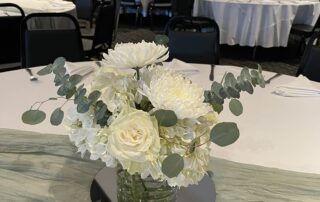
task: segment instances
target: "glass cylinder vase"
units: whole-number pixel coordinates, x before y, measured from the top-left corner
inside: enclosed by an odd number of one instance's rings
[[[117,194],[118,202],[176,202],[176,194],[177,188],[169,186],[166,181],[161,181],[155,180],[150,176],[143,180],[139,174],[130,175],[126,170],[124,170],[120,167],[118,167],[117,172],[117,178],[118,192]]]

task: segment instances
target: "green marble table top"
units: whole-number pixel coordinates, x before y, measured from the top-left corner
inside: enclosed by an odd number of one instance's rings
[[[104,163],[97,161],[91,161],[87,158],[82,159],[78,153],[76,153],[76,148],[70,144],[68,137],[63,135],[45,134],[7,129],[0,129],[0,201],[64,201],[73,202],[90,201],[89,193],[92,180],[98,171],[104,167]],[[210,167],[214,174],[213,178],[216,187],[217,195],[217,202],[261,201],[282,202],[292,201],[297,202],[320,202],[320,175],[301,173],[238,163],[216,158],[212,158]]]

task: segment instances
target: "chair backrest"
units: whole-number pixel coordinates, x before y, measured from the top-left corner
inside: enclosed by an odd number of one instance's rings
[[[21,40],[22,44],[21,49],[21,59],[23,68],[44,65],[51,63],[54,59],[61,56],[66,58],[69,61],[82,61],[84,57],[83,45],[82,45],[80,29],[77,20],[72,16],[68,14],[64,13],[33,13],[25,17],[21,24]],[[29,22],[35,20],[42,20],[54,19],[60,23],[69,25],[68,29],[64,27],[54,27],[51,29],[45,28],[45,29],[28,27]]]
[[[79,19],[90,20],[93,18],[93,14],[94,4],[93,0],[74,0],[74,4],[76,5],[77,16]]]
[[[3,12],[0,17],[0,36],[1,34],[0,41],[0,63],[20,62],[20,26],[21,22],[25,15],[24,12],[18,5],[10,3],[1,3],[0,6],[0,10],[4,9]],[[9,10],[9,12],[6,11]]]
[[[169,38],[169,47],[170,59],[175,58],[182,60],[186,62],[194,63],[213,64],[219,64],[219,28],[217,24],[214,20],[208,18],[202,17],[189,17],[177,16],[179,17],[174,17],[167,23],[165,31]]]
[[[297,74],[297,76],[301,74],[305,76],[311,80],[320,82],[320,46],[315,45],[316,41],[320,39],[320,32],[315,32],[309,40],[306,48],[305,49],[300,65]]]
[[[195,0],[172,0],[172,7],[173,15],[176,16],[192,16],[192,12],[194,1]]]
[[[99,5],[98,8],[98,15],[96,21],[96,26],[92,45],[92,49],[94,49],[97,45],[106,44],[108,45],[108,49],[109,47],[110,49],[113,38],[113,34],[115,26],[115,20],[116,22],[115,15],[116,15],[115,11],[116,5],[103,3],[104,4]]]

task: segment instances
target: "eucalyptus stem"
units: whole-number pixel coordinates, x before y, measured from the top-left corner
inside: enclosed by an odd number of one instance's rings
[[[136,67],[132,69],[136,70],[137,79],[139,82],[140,78],[140,73],[139,69],[141,68],[138,67]]]
[[[225,78],[227,73],[225,72],[220,82],[220,84],[222,84]]]

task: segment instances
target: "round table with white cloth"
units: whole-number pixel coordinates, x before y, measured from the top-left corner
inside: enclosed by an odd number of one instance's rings
[[[77,17],[75,4],[74,5],[71,1],[57,0],[0,0],[0,3],[12,3],[16,4],[22,8],[26,15],[33,13],[67,13],[75,17]],[[48,27],[46,26],[50,26],[50,28],[54,28],[58,27],[61,28],[68,27],[71,25],[69,24],[67,25],[59,20],[55,19],[50,19],[50,23],[46,20],[38,20],[34,21],[30,24],[28,25],[34,28],[39,28],[44,29]],[[1,10],[7,10],[6,14],[13,15],[16,10],[17,9],[11,8],[1,8]]]
[[[195,16],[205,16],[215,19],[220,29],[220,43],[222,44],[248,46],[255,47],[253,46],[272,47],[287,47],[289,35],[293,23],[310,25],[314,26],[320,14],[320,2],[317,0],[248,0],[195,0],[193,14]]]

